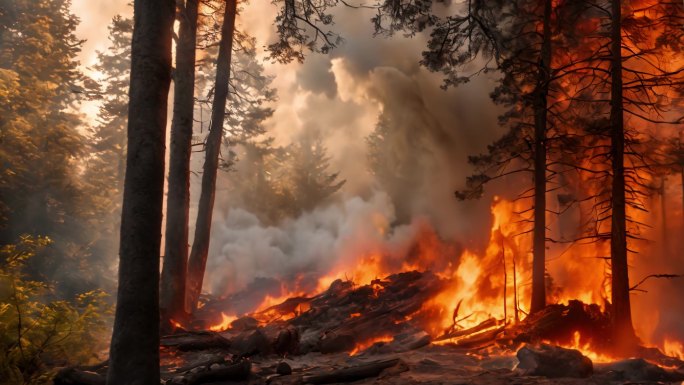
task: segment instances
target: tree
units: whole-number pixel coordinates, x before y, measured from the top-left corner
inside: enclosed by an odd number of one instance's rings
[[[320,138],[307,135],[300,140],[288,146],[285,150],[289,156],[289,174],[290,194],[293,200],[294,207],[293,216],[299,215],[303,212],[312,210],[325,201],[345,184],[345,180],[338,180],[338,173],[329,173],[329,158]]]
[[[513,107],[501,120],[511,125],[511,132],[489,148],[489,154],[471,158],[471,162],[480,168],[480,173],[469,179],[469,191],[457,192],[456,196],[462,199],[480,196],[485,183],[511,173],[523,171],[532,172],[534,184],[530,194],[533,199],[532,231],[533,235],[532,289],[530,309],[532,313],[542,310],[546,305],[546,281],[545,277],[546,231],[548,167],[548,156],[551,125],[548,120],[552,80],[560,75],[553,67],[552,30],[557,18],[551,0],[546,0],[542,3],[523,0],[511,2],[499,3],[495,1],[468,1],[465,15],[448,16],[445,20],[437,19],[428,44],[428,51],[424,52],[422,63],[434,71],[442,71],[446,76],[445,86],[456,85],[468,81],[471,75],[463,75],[461,70],[479,57],[488,60],[477,73],[489,70],[489,61],[494,60],[502,74],[499,85],[492,96],[495,102]],[[506,168],[514,160],[522,160],[521,168],[513,170]],[[561,8],[564,2],[559,2],[556,7]],[[559,27],[554,33],[559,34]]]
[[[638,228],[641,224],[635,214],[647,210],[645,200],[651,192],[654,165],[649,155],[648,142],[645,138],[647,129],[650,125],[663,129],[669,124],[681,124],[681,116],[672,120],[665,118],[672,107],[668,93],[677,87],[681,87],[684,67],[671,64],[665,56],[672,47],[680,44],[682,33],[678,27],[681,19],[679,5],[671,2],[661,2],[642,5],[637,2],[623,2],[612,0],[606,3],[597,2],[594,7],[600,11],[596,18],[608,21],[605,28],[597,28],[594,35],[602,42],[591,62],[591,68],[584,71],[587,81],[594,85],[591,89],[594,95],[610,93],[608,121],[598,133],[608,137],[607,143],[598,145],[608,149],[598,155],[605,158],[610,166],[598,179],[598,183],[609,184],[609,198],[599,203],[599,222],[610,221],[610,228],[611,306],[612,326],[617,349],[624,351],[634,348],[636,341],[631,315],[628,254],[630,242],[639,240]],[[591,102],[606,103],[595,96]]]
[[[430,149],[425,146],[424,130],[413,125],[401,129],[402,124],[407,124],[404,120],[383,112],[379,116],[374,130],[366,137],[367,153],[367,162],[370,171],[384,191],[389,194],[395,207],[396,219],[401,222],[409,222],[413,214],[410,200],[405,199],[406,195],[412,197],[423,192],[417,190],[423,183],[421,170],[430,167],[423,160],[431,154]]]
[[[68,295],[94,288],[99,274],[91,268],[83,269],[84,261],[89,254],[93,235],[91,225],[101,212],[92,210],[93,204],[87,186],[79,173],[79,163],[85,155],[86,139],[81,130],[82,119],[75,111],[81,100],[93,97],[95,85],[79,71],[77,57],[83,42],[74,35],[79,19],[70,12],[70,0],[1,1],[2,19],[0,50],[0,176],[0,244],[12,244],[23,234],[50,236],[53,242],[28,262],[27,271],[34,278],[58,279],[63,283],[59,289]],[[77,277],[71,275],[79,266],[82,270]]]
[[[203,168],[201,190],[194,238],[188,264],[188,273],[186,292],[187,307],[192,310],[196,309],[199,296],[201,292],[209,247],[211,223],[213,212],[220,149],[223,136],[223,129],[227,99],[229,94],[229,83],[237,4],[237,0],[227,0],[224,13],[216,69],[216,77],[210,127],[205,146],[205,160]]]
[[[174,105],[171,132],[165,246],[165,252],[161,280],[160,305],[162,330],[171,330],[173,320],[180,321],[186,319],[185,298],[186,275],[188,255],[188,232],[190,201],[190,158],[192,149],[194,104],[195,100],[195,64],[199,0],[186,0],[179,3],[178,8],[179,30],[176,48],[176,68],[174,74]]]
[[[621,2],[617,0],[611,0],[610,51],[611,55],[610,64],[611,103],[610,117],[612,180],[611,203],[611,262],[612,278],[611,282],[612,308],[611,314],[614,331],[620,340],[627,339],[634,340],[634,332],[631,316],[627,253],[626,220],[625,173],[624,162],[625,140],[623,108],[622,57],[622,23]]]
[[[131,54],[131,67],[128,116],[128,145],[120,241],[119,276],[116,311],[110,349],[109,369],[106,383],[113,385],[159,384],[159,274],[164,174],[165,140],[167,101],[171,77],[171,47],[175,7],[174,0],[135,0],[134,5],[134,27]]]

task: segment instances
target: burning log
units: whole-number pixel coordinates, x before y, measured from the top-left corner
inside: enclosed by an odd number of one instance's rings
[[[508,328],[507,333],[512,336],[512,340],[517,343],[541,342],[545,340],[560,343],[567,343],[572,341],[575,333],[579,331],[583,337],[590,339],[594,347],[601,349],[610,347],[612,342],[608,339],[611,335],[610,315],[601,311],[598,305],[588,305],[576,300],[572,300],[566,305],[559,304],[551,305],[540,311],[529,316],[521,322]]]
[[[461,337],[469,335],[494,327],[498,325],[498,321],[494,318],[490,318],[471,328],[454,331],[443,335],[435,339],[435,341],[441,341]]]
[[[325,384],[351,382],[371,377],[376,377],[381,374],[384,370],[395,366],[400,363],[400,359],[389,359],[391,360],[376,361],[356,366],[339,369],[326,373],[314,374],[303,376],[303,383],[320,384]],[[404,368],[403,371],[408,370],[408,368]]]
[[[479,348],[484,346],[493,342],[499,334],[503,332],[507,325],[504,325],[499,328],[488,330],[475,334],[469,336],[461,339],[456,342],[456,346],[462,348]]]

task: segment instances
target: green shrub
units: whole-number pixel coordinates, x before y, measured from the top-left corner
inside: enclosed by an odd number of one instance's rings
[[[106,350],[109,327],[106,321],[111,317],[111,306],[106,303],[106,294],[98,290],[84,293],[71,300],[64,300],[55,297],[53,287],[49,283],[28,279],[24,271],[27,262],[35,253],[49,244],[50,240],[45,237],[22,236],[17,244],[0,246],[0,384],[38,384],[49,383],[57,367],[76,364],[90,364],[98,361],[98,354]]]

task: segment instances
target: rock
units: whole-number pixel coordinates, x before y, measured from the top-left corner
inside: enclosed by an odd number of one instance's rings
[[[615,362],[601,366],[599,371],[607,373],[610,378],[616,381],[663,381],[667,382],[674,381],[680,381],[684,380],[684,374],[676,372],[670,372],[654,364],[648,362],[640,358],[634,358]]]
[[[593,372],[593,363],[589,358],[583,355],[577,350],[543,344],[537,348],[530,345],[526,345],[517,352],[517,357],[519,361],[517,368],[522,370],[527,375],[544,376],[550,378],[570,377],[575,378],[584,378],[590,376]]]
[[[286,362],[279,362],[276,368],[276,373],[282,375],[288,375],[292,374],[292,369],[290,365]]]
[[[278,333],[273,345],[275,353],[281,355],[294,354],[298,353],[299,349],[300,341],[300,334],[297,328],[291,325],[286,328],[282,330]]]

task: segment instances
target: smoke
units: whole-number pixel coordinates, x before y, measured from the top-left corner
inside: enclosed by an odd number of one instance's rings
[[[278,226],[265,226],[252,214],[240,208],[231,209],[215,223],[207,271],[209,272],[205,286],[210,292],[220,295],[227,295],[247,288],[253,281],[263,278],[273,278],[283,283],[289,291],[299,291],[310,292],[316,288],[319,279],[333,270],[352,273],[358,268],[359,256],[376,254],[382,256],[382,265],[389,271],[401,268],[402,264],[410,255],[417,237],[424,229],[425,223],[420,220],[392,228],[390,224],[394,219],[394,209],[388,195],[382,192],[376,192],[368,199],[356,197],[315,209],[295,219],[286,220]]]
[[[277,227],[263,226],[254,215],[239,207],[231,207],[228,199],[217,198],[205,290],[222,296],[243,289],[258,277],[276,278],[310,288],[319,276],[332,268],[362,254],[400,244],[407,245],[413,241],[420,221],[430,222],[441,238],[456,243],[483,248],[489,236],[489,199],[475,202],[458,202],[453,194],[472,170],[467,164],[467,155],[486,150],[486,146],[504,131],[497,123],[498,110],[488,97],[495,80],[482,76],[457,89],[441,90],[441,74],[431,73],[418,64],[428,37],[419,34],[414,37],[373,38],[372,11],[341,8],[335,12],[335,30],[346,40],[329,55],[310,54],[303,64],[265,63],[266,72],[274,77],[273,85],[278,91],[273,117],[265,122],[269,135],[275,137],[276,145],[287,145],[310,133],[322,138],[331,158],[331,170],[347,181],[333,204],[284,222]],[[395,141],[387,144],[397,158],[416,164],[405,178],[416,182],[401,191],[389,191],[371,174],[367,160],[368,150],[365,139],[375,128],[381,115],[390,121]],[[240,26],[265,45],[275,39],[274,29],[264,26],[265,15],[275,14],[275,8],[269,3],[249,3],[240,14]],[[387,234],[379,231],[374,218],[383,218]],[[399,260],[407,253],[396,248],[391,254]],[[219,179],[219,190],[227,191],[226,181]]]

